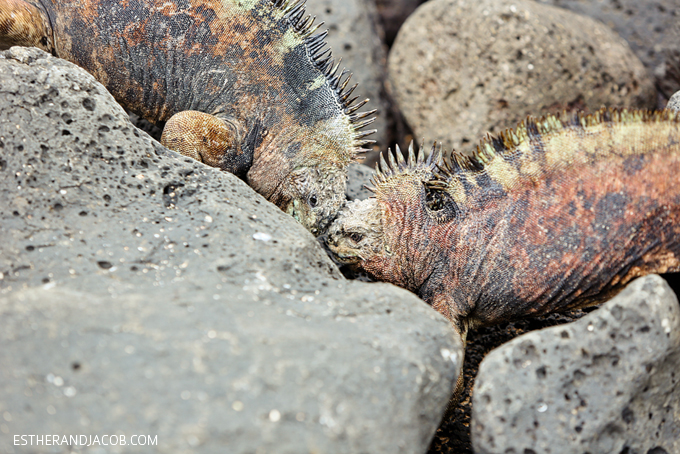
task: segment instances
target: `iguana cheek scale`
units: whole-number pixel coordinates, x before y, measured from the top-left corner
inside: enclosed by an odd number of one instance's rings
[[[321,232],[342,206],[347,167],[370,141],[364,138],[374,131],[361,129],[373,121],[372,112],[357,112],[365,104],[351,97],[348,72],[334,63],[324,40],[326,33],[314,34],[318,27],[298,0],[130,0],[121,2],[110,0],[0,0],[0,49],[15,45],[36,46],[79,65],[94,75],[124,107],[155,123],[166,122],[161,141],[167,147],[208,164],[236,174],[285,211],[295,211],[297,219],[313,232]]]
[[[375,198],[350,203],[329,229],[328,246],[342,262],[358,267],[378,278],[413,291],[451,320],[464,339],[469,328],[596,304],[612,296],[636,276],[680,270],[680,120],[672,111],[648,112],[605,109],[591,115],[567,115],[526,120],[517,129],[483,140],[473,157],[453,153],[448,161],[438,149],[425,159],[422,147],[417,156],[411,146],[407,163],[399,152],[388,154],[389,163],[382,159],[373,183]]]

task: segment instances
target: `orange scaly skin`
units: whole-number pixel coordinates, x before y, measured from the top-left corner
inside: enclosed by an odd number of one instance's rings
[[[653,113],[604,109],[591,116],[578,115],[527,120],[517,129],[483,141],[472,158],[454,154],[448,162],[435,149],[428,160],[410,150],[408,163],[389,154],[390,164],[382,162],[374,182],[375,198],[349,204],[329,229],[327,244],[339,261],[360,268],[377,278],[410,289],[451,320],[464,339],[469,328],[596,304],[618,292],[631,279],[646,274],[680,270],[680,119],[670,111]]]
[[[153,123],[166,123],[161,142],[171,149],[237,175],[268,199],[293,216],[314,233],[323,231],[344,203],[347,168],[368,141],[363,138],[374,131],[360,130],[373,121],[372,112],[356,113],[365,102],[356,103],[350,97],[353,87],[347,88],[349,76],[332,61],[322,33],[315,35],[314,19],[305,14],[304,5],[296,0],[0,0],[0,50],[15,45],[36,46],[79,65],[94,75],[123,106]]]

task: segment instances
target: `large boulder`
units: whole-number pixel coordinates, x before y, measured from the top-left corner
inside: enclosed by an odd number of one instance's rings
[[[349,165],[348,180],[348,185],[346,191],[347,200],[362,200],[373,196],[373,193],[366,187],[371,187],[371,180],[374,175],[374,170],[363,164],[354,163]]]
[[[656,92],[651,78],[640,61],[622,38],[602,23],[569,11],[528,0],[432,0],[420,6],[402,27],[390,53],[388,63],[390,83],[399,107],[418,139],[425,137],[426,145],[435,140],[443,142],[445,147],[469,152],[487,132],[499,133],[506,128],[514,127],[528,115],[540,115],[574,109],[596,110],[604,105],[652,108],[656,106]]]
[[[632,50],[655,77],[657,87],[659,87],[667,98],[680,88],[680,74],[676,72],[680,53],[680,5],[677,0],[655,0],[651,1],[629,0],[536,0],[543,3],[564,8],[599,20],[614,30],[627,41]]]
[[[680,452],[680,376],[680,309],[677,298],[666,282],[658,276],[652,275],[635,280],[618,295],[597,310],[575,322],[525,334],[492,351],[482,362],[475,384],[471,430],[476,454],[515,453],[642,453],[667,454]]]
[[[0,219],[3,235],[0,253],[0,445],[10,452],[54,452],[55,446],[14,446],[31,441],[15,435],[44,434],[99,436],[125,436],[127,446],[103,447],[118,452],[148,452],[149,446],[130,446],[132,435],[149,435],[142,441],[155,444],[154,452],[298,453],[303,452],[424,452],[445,408],[461,366],[461,347],[448,322],[410,293],[389,285],[345,281],[318,243],[302,226],[234,177],[167,150],[131,125],[125,113],[93,78],[75,66],[34,49],[14,48],[0,54]]]

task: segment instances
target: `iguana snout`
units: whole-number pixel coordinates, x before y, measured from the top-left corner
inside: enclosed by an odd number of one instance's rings
[[[375,198],[350,202],[329,228],[326,243],[339,262],[348,265],[358,265],[361,261],[386,254],[382,232],[381,217],[379,207]]]

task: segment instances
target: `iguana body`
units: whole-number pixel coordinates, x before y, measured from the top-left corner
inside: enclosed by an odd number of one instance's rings
[[[650,273],[661,273],[680,270],[680,120],[670,111],[655,113],[603,110],[591,116],[548,117],[540,120],[529,119],[513,131],[483,141],[472,158],[454,154],[445,164],[441,152],[433,152],[428,160],[410,150],[408,163],[390,156],[390,164],[382,162],[374,182],[375,198],[351,203],[329,229],[328,244],[341,262],[356,265],[377,278],[410,289],[450,319],[464,338],[468,328],[595,304],[617,292],[634,277]]]
[[[124,107],[155,123],[166,122],[162,142],[168,147],[244,178],[252,187],[314,231],[323,229],[344,202],[346,168],[367,141],[362,138],[373,131],[360,130],[373,119],[361,120],[373,112],[355,113],[363,103],[354,104],[345,71],[338,71],[324,42],[325,33],[314,35],[313,19],[306,15],[302,3],[283,0],[65,0],[0,0],[0,49],[15,45],[34,45],[81,66],[93,74]]]

